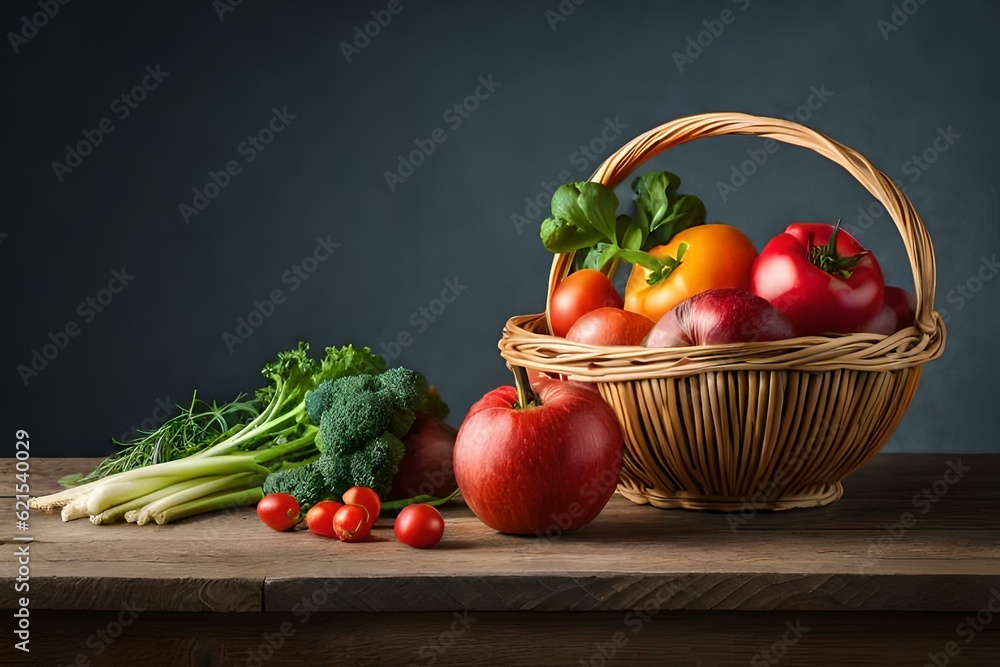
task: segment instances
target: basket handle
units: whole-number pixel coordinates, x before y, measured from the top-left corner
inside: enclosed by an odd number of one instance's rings
[[[679,118],[652,129],[636,137],[606,159],[589,179],[613,188],[644,162],[670,148],[701,138],[734,134],[758,136],[811,149],[843,167],[883,205],[894,221],[903,241],[912,270],[916,296],[915,326],[924,334],[933,335],[937,330],[939,316],[933,312],[935,289],[935,259],[932,245],[926,229],[910,201],[894,182],[859,153],[807,127],[788,121],[739,113],[707,113]],[[574,252],[555,255],[550,273],[546,310],[546,320],[551,332],[549,316],[551,296],[558,285],[569,273]]]

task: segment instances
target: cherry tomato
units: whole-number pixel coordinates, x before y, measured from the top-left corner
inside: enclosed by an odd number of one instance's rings
[[[863,248],[849,233],[824,223],[796,223],[787,227],[785,232],[774,237],[763,250],[753,269],[752,292],[765,298],[788,318],[799,336],[854,332],[861,325],[876,316],[884,304],[884,281],[881,269],[874,256]]]
[[[333,529],[337,538],[344,542],[360,542],[365,540],[369,535],[372,523],[366,508],[360,505],[344,505],[338,509],[333,518]]]
[[[589,312],[579,318],[566,334],[567,340],[598,346],[625,345],[640,346],[643,340],[655,323],[644,315],[612,307],[604,307]]]
[[[444,521],[439,511],[432,506],[425,504],[413,504],[405,507],[401,510],[394,523],[394,534],[401,541],[410,546],[418,548],[430,548],[439,543],[444,531]]]
[[[294,497],[286,493],[273,493],[263,497],[257,504],[257,514],[264,523],[276,531],[286,531],[292,528],[299,522],[300,505]]]
[[[309,531],[315,534],[322,535],[328,537],[336,537],[333,527],[333,518],[336,513],[343,505],[335,501],[329,500],[324,500],[313,506],[306,514],[305,520]]]
[[[644,315],[655,322],[675,306],[697,294],[714,288],[735,288],[749,291],[753,264],[757,254],[752,242],[736,228],[718,222],[689,228],[674,236],[669,243],[652,248],[648,253],[659,259],[676,258],[681,244],[686,244],[686,249],[679,265],[667,277],[653,285],[648,284],[649,270],[639,265],[634,265],[625,289],[625,309]]]
[[[609,278],[596,269],[583,269],[570,274],[554,290],[549,305],[549,313],[552,326],[552,335],[564,337],[576,321],[585,314],[595,309],[604,307],[623,308],[623,302]]]
[[[342,500],[345,505],[359,505],[363,507],[367,510],[369,519],[369,527],[374,524],[380,514],[381,502],[377,493],[371,489],[366,487],[355,486],[351,488],[343,494]]]

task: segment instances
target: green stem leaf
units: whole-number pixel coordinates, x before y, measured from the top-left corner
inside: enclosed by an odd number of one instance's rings
[[[421,495],[406,499],[383,502],[381,505],[382,509],[391,510],[398,510],[409,505],[416,504],[427,504],[433,506],[439,506],[449,501],[458,496],[459,492],[457,489],[446,497],[436,497],[428,495]]]

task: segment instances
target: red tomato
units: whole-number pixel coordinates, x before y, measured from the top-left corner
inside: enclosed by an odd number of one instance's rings
[[[549,309],[553,335],[564,337],[576,321],[585,314],[595,309],[604,307],[623,308],[623,300],[614,287],[610,279],[601,272],[594,269],[583,269],[570,274],[556,287],[550,300]]]
[[[685,249],[680,263],[667,277],[651,285],[647,282],[651,272],[640,265],[634,265],[625,289],[625,309],[644,315],[655,322],[680,303],[709,289],[726,288],[748,289],[752,267],[757,255],[754,245],[743,233],[734,227],[719,222],[692,227],[677,234],[667,244],[653,247],[648,253],[663,261],[668,257],[677,259],[683,244]]]
[[[896,316],[896,331],[914,325],[915,321],[916,296],[912,292],[896,287],[886,286],[884,296],[885,305],[891,308]]]
[[[610,307],[603,307],[589,312],[579,318],[566,334],[566,339],[581,343],[598,346],[623,345],[639,346],[654,324],[652,320],[641,314]]]
[[[751,291],[768,300],[789,319],[799,336],[855,332],[858,326],[875,316],[883,305],[884,281],[881,269],[875,257],[867,251],[848,233],[826,223],[795,223],[772,239],[763,250],[754,265]]]
[[[259,517],[265,524],[277,531],[287,531],[296,525],[300,519],[299,515],[300,509],[298,501],[288,493],[273,493],[263,497],[259,502],[256,509]]]
[[[343,494],[342,500],[345,505],[359,505],[365,508],[368,513],[370,527],[380,515],[381,502],[377,493],[371,489],[366,487],[355,486],[351,488]]]
[[[315,534],[322,535],[328,537],[336,537],[333,527],[333,518],[336,513],[343,505],[340,503],[330,500],[324,500],[311,507],[306,515],[305,520],[309,531]]]
[[[333,528],[337,538],[344,542],[362,542],[369,536],[372,522],[366,509],[360,505],[343,505],[333,516]]]
[[[439,511],[432,506],[425,504],[413,504],[403,508],[396,519],[394,526],[394,534],[401,541],[410,546],[418,548],[430,548],[439,543],[444,531],[444,521]]]
[[[884,292],[884,305],[875,316],[859,326],[856,331],[863,332],[890,335],[902,329],[913,325],[915,317],[915,310],[916,300],[914,294],[898,287],[886,286]]]

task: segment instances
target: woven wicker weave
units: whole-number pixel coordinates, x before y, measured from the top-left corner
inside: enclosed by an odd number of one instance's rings
[[[889,336],[868,334],[805,337],[772,342],[676,348],[594,347],[549,335],[545,314],[518,316],[509,319],[498,347],[508,363],[595,385],[618,415],[625,437],[625,458],[618,491],[633,501],[668,508],[732,510],[823,506],[841,497],[843,479],[863,466],[884,444],[900,420],[916,391],[922,364],[941,355],[945,341],[944,323],[934,310],[935,260],[928,233],[910,202],[895,184],[859,153],[815,131],[788,121],[733,113],[711,113],[677,119],[638,136],[608,158],[590,179],[614,187],[645,161],[667,149],[700,138],[733,134],[754,135],[811,149],[847,169],[886,209],[900,231],[912,269],[917,299],[915,325]],[[572,253],[555,256],[548,286],[548,298],[572,265]]]

